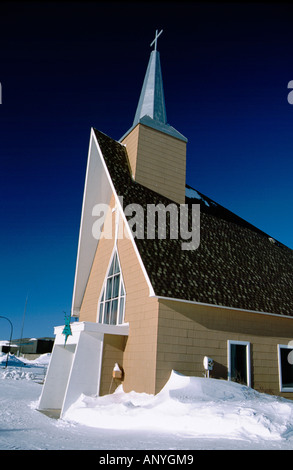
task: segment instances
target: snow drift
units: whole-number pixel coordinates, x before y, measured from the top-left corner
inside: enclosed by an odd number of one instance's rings
[[[21,367],[25,366],[25,364],[22,360],[18,358],[14,355],[9,353],[7,365],[13,367]],[[6,364],[7,360],[7,354],[2,353],[0,356],[0,363],[1,365]]]
[[[48,366],[51,357],[51,353],[46,353],[41,355],[35,359],[33,360],[26,359],[25,357],[17,357],[13,354],[9,353],[8,360],[8,366],[11,367],[39,367]],[[0,365],[2,365],[6,364],[7,358],[7,354],[5,353],[0,353]]]
[[[172,370],[170,378],[164,388],[156,395],[132,392],[127,393],[123,392],[123,386],[119,386],[113,394],[100,397],[81,395],[77,401],[70,407],[63,417],[64,420],[78,423],[97,428],[139,430],[145,429],[179,433],[193,436],[214,438],[249,439],[254,438],[274,440],[290,437],[293,430],[293,403],[292,401],[258,392],[246,386],[222,380],[184,376]]]
[[[0,353],[0,367],[6,366],[6,362],[8,367],[0,370],[0,378],[4,378],[18,380],[40,380],[40,373],[43,379],[48,365],[51,357],[51,353],[44,354],[33,360],[29,360],[23,357],[19,358],[14,355],[9,353],[8,360],[7,364],[7,353]],[[39,367],[42,371],[38,373],[36,371]],[[34,372],[29,371],[33,368]]]

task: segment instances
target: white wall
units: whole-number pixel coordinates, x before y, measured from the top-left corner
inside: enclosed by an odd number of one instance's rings
[[[55,332],[56,336],[51,358],[42,392],[38,408],[40,411],[45,410],[61,410],[61,416],[65,413],[72,404],[78,399],[81,394],[90,395],[99,395],[104,333],[127,336],[129,332],[129,324],[117,325],[105,325],[89,322],[78,322],[71,324],[72,335],[69,336],[65,346],[65,338],[62,332],[64,327],[56,327]]]
[[[51,409],[61,409],[66,389],[71,368],[74,356],[75,346],[74,344],[64,346],[60,344],[55,344],[53,349],[51,358],[41,396],[38,409],[42,410]]]
[[[101,365],[103,349],[103,333],[89,333],[84,331],[80,333],[79,341],[76,348],[76,349],[67,388],[66,391],[62,408],[62,414],[64,414],[67,410],[78,398],[82,393],[86,395],[95,395],[99,394],[100,382]]]

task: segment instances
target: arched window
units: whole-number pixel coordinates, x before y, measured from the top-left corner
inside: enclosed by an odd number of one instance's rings
[[[115,325],[124,323],[125,295],[126,297],[118,255],[115,250],[106,279],[104,283],[99,306],[99,313],[98,322],[101,323]]]

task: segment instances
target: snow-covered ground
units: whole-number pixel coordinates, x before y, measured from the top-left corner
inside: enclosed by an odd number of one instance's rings
[[[170,379],[161,392],[154,396],[136,392],[125,393],[120,385],[114,394],[102,397],[81,396],[72,406],[62,419],[53,419],[37,411],[38,401],[41,393],[42,383],[50,355],[43,355],[39,360],[23,362],[16,358],[11,358],[7,368],[4,367],[6,357],[0,357],[0,450],[18,449],[23,450],[63,450],[75,449],[85,450],[96,449],[113,451],[122,450],[169,450],[230,449],[245,450],[252,449],[271,450],[293,449],[293,401],[258,393],[251,388],[222,380],[188,377],[172,372]]]

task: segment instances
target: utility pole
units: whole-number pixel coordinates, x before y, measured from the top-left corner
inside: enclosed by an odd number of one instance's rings
[[[10,350],[11,346],[12,337],[13,331],[13,327],[12,323],[8,318],[4,316],[0,316],[0,318],[5,319],[10,323],[10,330],[11,328],[10,335],[9,346],[7,356],[5,368],[7,368],[9,355]]]
[[[18,353],[18,357],[20,356],[21,350],[22,341],[23,333],[24,324],[26,311],[28,298],[28,294],[27,294],[23,316],[22,326],[21,331],[20,343]]]

